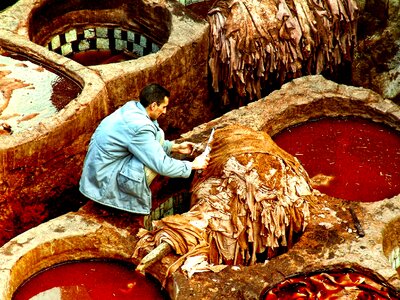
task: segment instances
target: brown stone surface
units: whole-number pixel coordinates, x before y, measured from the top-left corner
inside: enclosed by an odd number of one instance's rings
[[[355,50],[354,59],[352,65],[352,81],[354,85],[360,86],[371,89],[385,97],[400,104],[400,46],[399,42],[400,38],[400,2],[397,0],[356,0],[360,9],[360,19],[358,23],[358,31],[357,36],[358,40],[358,44]]]
[[[87,24],[109,20],[114,24],[129,25],[137,29],[138,24],[133,22],[138,12],[122,9],[126,3],[120,0],[98,3],[98,8],[108,8],[93,14],[87,10],[78,10],[79,6],[61,2],[54,6],[46,6],[45,1],[21,0],[0,13],[0,45],[10,49],[21,50],[27,55],[49,64],[56,69],[73,77],[83,85],[88,82],[82,95],[56,116],[45,121],[36,129],[20,135],[2,138],[1,151],[3,173],[0,187],[1,235],[0,244],[26,229],[38,224],[48,216],[48,206],[54,204],[60,194],[77,184],[87,142],[95,126],[106,114],[127,101],[136,98],[141,88],[150,81],[158,81],[172,91],[172,103],[168,117],[160,120],[169,138],[174,138],[218,114],[208,92],[208,24],[175,1],[166,1],[155,4],[149,1],[135,3],[142,5],[148,19],[139,16],[147,27],[151,26],[163,36],[158,38],[164,45],[159,52],[131,61],[86,68],[30,42],[30,38],[42,44],[51,37],[52,31],[58,34],[75,21],[79,23],[84,16],[88,16]],[[268,122],[268,115],[262,115],[261,120],[266,120],[264,127],[270,134],[305,119],[296,113],[297,109],[310,110],[310,114],[328,114],[347,105],[356,113],[359,109],[356,105],[346,104],[346,99],[341,100],[340,93],[350,96],[345,87],[340,87],[340,91],[334,93],[325,100],[331,103],[299,106],[293,110],[286,107],[287,95],[280,95],[273,110],[276,116],[273,122]],[[398,6],[395,1],[390,1],[386,11],[381,7],[382,1],[376,1],[379,8],[379,14],[387,13],[390,17],[386,27],[373,27],[382,30],[382,37],[387,36],[394,54],[397,48],[392,43],[399,33],[396,26]],[[378,119],[385,109],[390,110],[390,104],[380,104],[388,107],[377,108],[371,107],[366,108],[367,113]],[[358,1],[362,12],[367,13],[371,11],[371,5]],[[370,91],[359,90],[356,98],[370,97]],[[396,87],[397,76],[388,76],[394,80],[390,86]],[[44,22],[45,17],[54,18],[57,22]],[[371,59],[380,60],[387,57],[371,55]],[[393,56],[387,66],[392,66],[397,56]],[[92,95],[100,93],[98,100],[91,99]],[[257,118],[257,114],[250,114],[244,118]],[[371,65],[369,59],[364,58],[362,62]],[[359,48],[368,55],[368,48]],[[362,68],[360,74],[369,74]],[[369,41],[367,34],[363,45]],[[103,90],[88,93],[87,90]],[[160,23],[151,22],[158,18]],[[196,132],[191,138],[196,140]]]
[[[0,43],[3,48],[9,51],[26,55],[48,66],[56,69],[80,83],[83,87],[81,94],[52,117],[43,120],[25,131],[19,132],[6,136],[0,136],[0,158],[2,171],[0,177],[0,212],[2,216],[0,224],[0,244],[2,244],[17,234],[42,222],[47,218],[49,200],[59,196],[61,192],[77,184],[88,142],[95,125],[108,113],[107,94],[104,83],[97,74],[84,68],[80,65],[47,51],[43,51],[43,48],[7,31],[0,30]]]
[[[351,203],[320,194],[318,206],[311,209],[311,222],[298,242],[286,253],[267,261],[248,267],[229,266],[219,273],[197,273],[190,279],[181,271],[176,272],[168,279],[166,288],[172,299],[258,299],[263,290],[281,281],[287,276],[298,273],[335,268],[351,267],[357,270],[361,270],[367,275],[376,275],[395,288],[400,289],[400,277],[390,264],[387,256],[388,250],[384,253],[382,244],[384,237],[382,233],[391,220],[397,219],[400,214],[400,202],[399,196],[372,203]],[[0,249],[0,298],[9,299],[19,284],[35,272],[56,263],[72,259],[108,257],[129,260],[137,239],[135,235],[140,226],[138,218],[132,215],[106,209],[90,202],[77,213],[70,213],[43,224],[14,238]],[[391,102],[383,99],[373,92],[364,89],[338,85],[325,79],[321,76],[311,76],[298,79],[283,86],[281,90],[274,93],[267,97],[196,128],[185,135],[185,139],[200,141],[205,140],[210,127],[238,123],[257,129],[275,133],[282,128],[317,115],[360,115],[383,121],[398,128],[400,123],[400,107]],[[146,270],[162,283],[168,266],[178,258],[175,254],[170,254]],[[349,209],[351,205],[355,211],[365,232],[365,237],[358,236]]]
[[[54,5],[46,5],[45,1],[22,0],[0,14],[0,28],[4,28],[42,45],[48,42],[53,35],[70,30],[72,24],[79,26],[99,25],[103,23],[109,26],[120,26],[140,32],[144,32],[162,45],[161,50],[156,53],[144,56],[138,59],[117,63],[89,67],[97,72],[106,84],[109,95],[109,101],[111,111],[132,99],[137,99],[140,91],[147,83],[157,82],[168,88],[171,92],[171,103],[168,118],[161,119],[160,123],[170,138],[178,138],[180,133],[189,131],[194,127],[217,116],[217,112],[209,98],[208,85],[208,43],[209,25],[205,20],[196,15],[177,1],[163,1],[157,2],[135,0],[129,7],[124,0],[110,1],[102,1],[96,4],[94,9],[89,9],[85,1],[78,1],[74,4],[61,2]]]
[[[272,136],[287,127],[314,118],[322,116],[345,116],[350,115],[370,118],[376,121],[383,121],[396,129],[400,129],[400,113],[399,106],[389,100],[383,98],[375,92],[367,89],[338,84],[332,81],[327,80],[321,75],[307,76],[296,79],[286,84],[279,90],[273,92],[268,96],[239,109],[229,112],[222,116],[195,128],[191,132],[181,135],[185,138],[201,136],[212,127],[222,127],[227,125],[236,123],[246,125],[256,130],[261,130],[265,131]]]
[[[147,84],[156,81],[171,90],[171,107],[167,118],[161,119],[160,123],[166,131],[167,138],[172,139],[215,116],[208,98],[207,64],[208,50],[208,24],[194,15],[177,2],[171,1],[156,3],[149,1],[135,1],[135,9],[126,8],[126,1],[104,1],[96,4],[99,11],[88,11],[84,1],[70,2],[59,2],[54,7],[46,5],[46,1],[20,0],[14,5],[0,12],[0,47],[23,54],[30,58],[35,59],[71,77],[83,86],[82,94],[72,101],[54,117],[46,119],[31,130],[27,130],[17,135],[0,136],[0,155],[2,171],[0,178],[0,245],[22,232],[41,223],[49,217],[49,207],[57,207],[57,201],[62,201],[60,195],[65,191],[77,186],[89,139],[100,120],[119,106],[132,99],[137,99],[141,88]],[[54,34],[58,34],[76,22],[81,26],[91,24],[99,25],[103,23],[132,27],[140,32],[151,26],[151,32],[163,46],[160,51],[134,60],[88,68],[31,42],[46,43]],[[138,14],[137,5],[143,9],[143,13]],[[48,22],[47,18],[54,18],[55,22]]]
[[[207,78],[208,40],[208,24],[194,17],[177,2],[167,1],[163,4],[171,14],[168,27],[172,29],[161,51],[133,61],[87,68],[30,42],[35,24],[31,12],[39,8],[46,1],[20,0],[14,5],[0,14],[0,46],[10,50],[20,51],[71,76],[84,87],[83,93],[55,117],[41,123],[31,131],[12,136],[0,136],[0,157],[2,172],[0,176],[0,230],[3,242],[23,231],[42,222],[48,215],[48,206],[65,190],[76,185],[89,138],[96,125],[107,113],[138,95],[140,88],[150,81],[159,81],[172,91],[171,117],[160,122],[170,136],[175,137],[214,116],[213,105],[209,99]],[[173,299],[221,299],[225,298],[256,299],[264,288],[278,282],[288,275],[338,264],[361,266],[368,272],[376,272],[396,287],[400,289],[399,276],[390,266],[387,256],[391,249],[382,251],[382,232],[389,222],[400,215],[399,196],[376,203],[361,203],[356,205],[356,210],[366,233],[365,237],[357,237],[348,209],[348,203],[321,195],[322,209],[313,212],[313,220],[298,243],[287,253],[269,261],[250,267],[229,267],[220,273],[195,274],[190,280],[181,272],[175,273],[167,283],[167,289]],[[139,220],[128,214],[112,212],[89,204],[77,213],[69,213],[17,236],[0,249],[0,299],[9,299],[17,287],[32,274],[55,263],[73,259],[96,257],[109,257],[129,260],[136,239],[135,234],[141,224]],[[264,130],[272,135],[286,127],[319,116],[354,115],[368,117],[400,129],[400,107],[370,90],[341,85],[325,80],[320,75],[294,80],[265,98],[199,126],[183,135],[183,139],[199,142],[206,140],[211,127],[239,123],[257,130]],[[373,17],[362,24],[372,25],[362,38],[353,68],[353,84],[371,88],[385,97],[398,101],[398,9],[398,1],[370,1],[357,0],[362,13],[376,13],[380,16],[389,16],[387,24]],[[162,282],[167,268],[177,257],[171,254],[147,270]],[[43,26],[40,31],[45,37],[52,29],[60,31],[64,30],[62,21],[53,27]],[[111,10],[102,17],[121,18],[121,11]]]
[[[132,99],[137,99],[141,89],[150,82],[157,82],[171,91],[170,103],[167,114],[159,119],[160,124],[170,138],[178,138],[179,134],[190,130],[194,127],[211,119],[217,115],[213,110],[213,105],[210,101],[208,93],[207,65],[208,53],[208,26],[203,22],[188,19],[178,22],[178,16],[172,16],[172,22],[176,24],[176,33],[171,35],[168,41],[158,53],[145,56],[137,60],[108,65],[93,66],[91,68],[97,71],[106,83],[109,93],[111,105],[117,107]]]

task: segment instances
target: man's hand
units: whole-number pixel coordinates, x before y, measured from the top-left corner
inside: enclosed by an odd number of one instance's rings
[[[182,142],[184,143],[177,144],[173,144],[171,151],[174,152],[182,154],[191,154],[195,148],[195,145],[197,144],[190,142]]]
[[[205,169],[208,165],[210,159],[209,155],[207,155],[201,154],[194,159],[192,163],[192,169],[195,170],[201,170]]]
[[[171,151],[174,152],[182,154],[186,154],[188,155],[193,154],[193,152],[199,148],[199,144],[197,144],[190,142],[182,142],[184,143],[177,144],[173,144]],[[205,169],[208,165],[210,159],[209,156],[204,153],[195,158],[192,163],[192,169],[195,170],[201,170]]]

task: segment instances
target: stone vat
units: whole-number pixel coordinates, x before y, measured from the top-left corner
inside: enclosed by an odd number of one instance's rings
[[[245,267],[228,267],[218,273],[197,273],[190,279],[180,270],[172,275],[167,282],[166,289],[172,299],[258,299],[265,289],[296,273],[316,271],[330,267],[341,268],[353,267],[366,273],[379,275],[385,283],[396,289],[400,289],[400,277],[389,261],[388,255],[391,249],[383,249],[383,240],[388,238],[383,231],[387,224],[398,217],[400,213],[399,195],[377,202],[357,202],[352,205],[365,231],[365,237],[358,236],[353,223],[348,202],[325,195],[319,195],[321,208],[311,210],[311,221],[301,238],[288,252],[263,263]],[[79,211],[65,215],[43,224],[14,238],[0,249],[0,262],[3,267],[0,272],[0,296],[8,300],[21,282],[38,270],[66,260],[89,258],[117,258],[129,261],[134,246],[137,240],[135,236],[139,226],[138,219],[126,213],[115,213],[90,202]],[[400,107],[369,90],[341,85],[326,80],[321,76],[309,76],[294,80],[269,96],[202,125],[183,135],[182,139],[200,142],[205,141],[211,126],[221,127],[229,124],[238,123],[259,130],[264,130],[272,135],[291,125],[319,116],[357,115],[383,122],[398,129],[400,124]],[[168,267],[178,256],[170,254],[146,270],[161,282]],[[135,259],[132,263],[139,264]]]
[[[0,14],[1,22],[0,26],[62,55],[69,56],[74,52],[87,50],[89,46],[87,36],[83,36],[83,30],[92,30],[91,34],[96,35],[90,42],[95,44],[92,49],[120,49],[125,48],[130,52],[135,52],[139,58],[126,61],[88,67],[98,73],[106,84],[109,95],[111,111],[129,100],[137,98],[141,89],[150,82],[157,82],[171,90],[170,114],[178,117],[161,119],[160,123],[168,135],[174,138],[200,124],[216,116],[213,105],[209,100],[208,85],[208,23],[193,13],[178,1],[166,1],[158,2],[137,0],[133,1],[120,0],[108,1],[88,1],[78,0],[65,2],[61,0],[21,0]]]
[[[2,256],[0,259],[0,275],[1,279],[0,286],[0,295],[1,299],[11,299],[16,287],[23,283],[23,281],[39,271],[59,263],[67,261],[92,258],[109,258],[125,260],[129,259],[133,241],[127,228],[117,228],[109,223],[104,219],[96,219],[87,216],[74,213],[70,213],[59,217],[25,232],[9,242],[2,249]]]
[[[208,76],[208,41],[209,27],[207,22],[198,18],[177,1],[165,1],[166,7],[170,13],[170,19],[166,26],[169,32],[156,32],[160,35],[165,34],[167,38],[161,49],[156,53],[144,56],[139,59],[106,65],[99,65],[90,67],[101,75],[106,83],[113,109],[123,104],[130,99],[137,99],[140,91],[145,85],[151,82],[157,82],[171,91],[171,103],[168,108],[167,117],[162,116],[158,121],[169,138],[178,138],[181,133],[186,132],[199,125],[213,118],[217,115],[213,102],[209,97]]]

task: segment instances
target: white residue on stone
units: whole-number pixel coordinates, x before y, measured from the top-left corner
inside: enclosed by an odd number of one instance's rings
[[[17,60],[10,57],[0,55],[0,71],[12,71],[6,77],[21,81],[28,86],[22,88],[18,88],[13,90],[8,106],[0,113],[0,120],[2,116],[14,116],[6,120],[12,128],[14,132],[20,129],[28,128],[38,123],[38,117],[33,118],[21,121],[24,117],[33,114],[37,114],[42,119],[54,115],[57,111],[51,101],[51,97],[53,92],[53,84],[59,77],[58,75],[49,71],[42,67],[27,60],[23,61]]]
[[[318,225],[325,227],[327,229],[329,229],[333,227],[334,225],[330,223],[326,222],[320,222]]]

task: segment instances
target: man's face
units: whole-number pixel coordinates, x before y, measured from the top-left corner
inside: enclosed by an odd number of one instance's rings
[[[150,105],[149,116],[152,120],[157,120],[159,116],[166,113],[167,107],[169,103],[169,99],[166,95],[164,98],[164,101],[159,105],[155,102]]]

